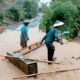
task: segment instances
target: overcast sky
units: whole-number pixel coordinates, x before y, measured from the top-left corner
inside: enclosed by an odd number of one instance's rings
[[[40,7],[42,3],[47,3],[47,6],[49,6],[49,2],[51,2],[51,0],[41,0],[39,1],[39,5]]]
[[[40,3],[47,3],[51,1],[52,0],[40,0]]]

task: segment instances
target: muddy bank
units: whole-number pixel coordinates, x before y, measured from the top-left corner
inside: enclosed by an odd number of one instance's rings
[[[78,37],[77,37],[72,40],[72,41],[77,43],[80,44],[80,38]]]
[[[6,26],[4,25],[2,26],[0,26],[0,34],[4,32],[6,28]]]

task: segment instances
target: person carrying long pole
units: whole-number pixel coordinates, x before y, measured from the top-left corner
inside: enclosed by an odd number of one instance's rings
[[[57,20],[53,26],[53,27],[43,38],[40,43],[42,44],[44,40],[48,51],[48,61],[53,61],[57,58],[54,58],[55,45],[54,47],[53,43],[55,41],[56,41],[63,45],[62,39],[60,39],[60,37],[58,35],[58,30],[60,30],[60,28],[63,24],[64,26],[64,23],[58,20]],[[49,64],[51,64],[50,62]]]

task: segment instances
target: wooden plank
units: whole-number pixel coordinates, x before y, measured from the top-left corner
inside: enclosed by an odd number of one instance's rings
[[[33,59],[20,56],[18,57],[21,59],[28,59],[38,62],[47,63],[56,64],[60,64],[60,62],[52,61],[45,60]],[[11,58],[15,58],[17,57],[9,56],[0,55],[0,57]]]
[[[37,42],[25,48],[21,49],[17,51],[15,51],[15,53],[18,52],[24,55],[31,52],[31,51],[35,50],[43,45],[44,44],[40,44],[40,42]]]

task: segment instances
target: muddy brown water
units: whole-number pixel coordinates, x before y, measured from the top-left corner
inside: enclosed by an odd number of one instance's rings
[[[64,45],[60,45],[60,44],[55,42],[54,44],[56,48],[55,53],[54,57],[55,56],[57,58],[55,62],[59,62],[61,64],[55,64],[49,65],[46,63],[38,62],[38,73],[55,72],[53,71],[60,70],[73,69],[80,68],[80,59],[75,59],[79,57],[80,57],[80,44],[77,43],[77,41],[69,42],[68,42],[64,40]],[[7,32],[0,35],[0,55],[6,55],[7,50],[8,51],[12,51],[19,50],[21,48],[18,42],[19,42],[19,37],[20,33],[15,31],[16,32],[12,31],[11,32]],[[0,80],[14,80],[12,79],[20,76],[24,76],[25,74],[20,70],[9,62],[9,61],[2,57],[0,57]],[[80,80],[80,70],[74,70],[76,71],[71,71],[60,73],[55,73],[43,75],[40,75],[35,78],[31,77],[32,78],[28,78],[16,79],[19,80]],[[27,58],[36,59],[43,60],[47,60],[47,50],[45,45],[41,47],[34,51],[30,53],[25,55]],[[40,33],[34,29],[34,31],[30,30],[30,37],[31,41],[30,39],[29,44],[31,44],[38,41],[42,39],[43,35],[40,31]],[[34,38],[35,37],[31,34],[35,34],[36,37]],[[39,35],[37,34],[34,33],[39,33]]]
[[[60,70],[64,70],[73,69],[80,68],[80,60],[79,60],[74,59],[78,57],[79,55],[80,57],[79,49],[80,51],[80,45],[79,45],[75,43],[71,42],[67,44],[64,44],[62,47],[60,44],[56,43],[54,43],[56,47],[55,55],[53,56],[57,57],[57,60],[54,62],[58,62],[61,64],[56,64],[48,65],[47,63],[39,62],[38,63],[38,73],[54,72],[55,71]],[[79,80],[80,78],[80,70],[75,70],[77,71],[71,71],[60,73],[54,73],[42,75],[37,76],[39,77],[33,78],[34,77],[30,78],[21,78],[16,80]],[[26,75],[20,70],[14,66],[6,60],[2,58],[0,61],[0,80],[13,80],[13,78],[21,76],[22,76]],[[44,46],[43,46],[36,50],[32,52],[25,55],[27,58],[35,59],[46,60],[47,60],[47,52],[45,44]],[[74,58],[73,60],[72,56],[76,57]]]

